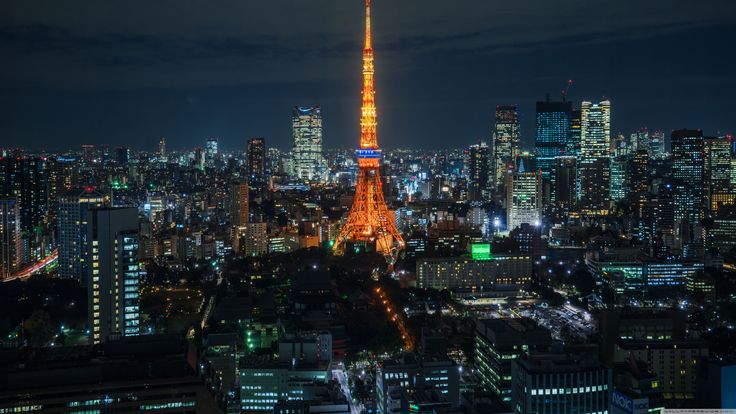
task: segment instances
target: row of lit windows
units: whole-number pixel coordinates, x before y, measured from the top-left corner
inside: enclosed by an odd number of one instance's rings
[[[608,384],[602,384],[604,385],[581,387],[577,388],[563,388],[541,389],[531,389],[531,396],[539,395],[543,395],[574,394],[596,392],[604,391],[608,389]]]

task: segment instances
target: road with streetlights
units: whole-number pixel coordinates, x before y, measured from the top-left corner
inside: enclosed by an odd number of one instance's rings
[[[383,306],[388,318],[396,325],[402,335],[402,339],[404,342],[404,346],[406,350],[414,350],[414,342],[410,333],[406,327],[404,317],[400,312],[404,312],[390,302],[390,300],[388,296],[381,287],[374,288],[374,290],[380,302],[380,306]]]

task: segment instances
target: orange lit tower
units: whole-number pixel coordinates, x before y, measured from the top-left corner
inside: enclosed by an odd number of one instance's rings
[[[363,54],[363,84],[362,95],[360,148],[356,152],[359,169],[354,200],[347,221],[333,247],[335,253],[340,254],[344,252],[346,242],[366,242],[375,243],[375,249],[386,257],[390,266],[395,263],[398,253],[404,246],[404,242],[395,224],[395,220],[385,203],[379,171],[381,155],[377,140],[377,117],[375,101],[374,74],[374,58],[371,37],[370,14],[370,0],[366,0],[366,21],[365,44]]]

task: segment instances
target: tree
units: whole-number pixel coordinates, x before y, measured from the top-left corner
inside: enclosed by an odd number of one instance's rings
[[[49,314],[42,310],[35,310],[25,322],[24,326],[26,339],[27,339],[29,344],[33,346],[43,346],[54,336],[54,328]]]

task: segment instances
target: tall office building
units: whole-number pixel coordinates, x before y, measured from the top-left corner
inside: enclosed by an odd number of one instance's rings
[[[666,158],[665,137],[664,131],[660,130],[657,130],[650,133],[649,146],[650,144],[650,155],[651,159],[659,160]]]
[[[566,155],[570,132],[570,115],[572,111],[572,103],[564,101],[562,102],[551,102],[549,100],[536,103],[536,126],[535,153],[537,161],[537,166],[542,172],[542,177],[546,180],[550,179],[554,165],[554,159],[559,156]]]
[[[704,142],[702,130],[674,130],[671,135],[672,151],[671,155],[672,163],[672,176],[674,183],[674,218],[676,222],[685,223],[692,225],[699,224],[703,217],[704,181]]]
[[[719,210],[724,206],[733,206],[736,201],[736,194],[731,184],[732,166],[731,144],[727,137],[704,138],[704,175],[705,207],[711,216],[718,216]]]
[[[17,201],[13,198],[0,198],[0,281],[12,276],[21,263],[21,247],[20,214],[20,209]]]
[[[541,220],[542,206],[542,175],[541,171],[533,171],[527,172],[524,168],[524,162],[522,161],[519,166],[518,171],[507,176],[507,228],[511,230],[525,223],[532,225],[539,225]]]
[[[159,142],[159,160],[162,161],[166,161],[166,142],[165,138],[162,137]]]
[[[247,176],[249,181],[250,189],[255,195],[260,196],[266,184],[266,153],[265,138],[253,138],[248,141],[247,152]]]
[[[480,200],[486,197],[492,189],[493,183],[493,176],[491,151],[485,142],[481,141],[480,143],[470,146],[466,151],[465,166],[469,183],[469,196],[471,200]]]
[[[632,152],[642,151],[646,151],[648,154],[651,149],[650,142],[650,137],[648,129],[646,127],[642,127],[637,129],[630,134],[630,144]]]
[[[581,111],[576,109],[572,109],[569,116],[569,129],[568,140],[566,144],[566,154],[571,156],[580,157],[581,149]]]
[[[628,187],[630,194],[630,198],[635,206],[637,215],[641,216],[643,206],[649,192],[650,158],[648,149],[639,149],[632,156],[628,165]]]
[[[558,205],[570,209],[575,207],[577,203],[577,160],[575,156],[559,156],[554,159],[552,174],[552,200]]]
[[[99,208],[90,211],[87,227],[87,255],[90,259],[88,282],[88,318],[91,335],[89,341],[95,345],[115,337],[134,336],[140,333],[139,323],[140,319],[139,311],[140,301],[139,292],[138,233],[139,229],[138,212],[136,208]]]
[[[217,155],[219,150],[218,145],[218,140],[215,138],[211,138],[206,141],[206,155],[208,160],[213,160]]]
[[[121,165],[127,165],[130,159],[130,149],[126,147],[118,147],[115,149],[116,159],[117,163]]]
[[[515,159],[520,150],[520,131],[518,105],[498,105],[495,111],[495,127],[493,145],[494,173],[495,179],[495,187],[498,187],[504,183],[506,173],[509,169],[509,166],[514,164]]]
[[[600,216],[608,214],[610,201],[610,141],[611,103],[607,99],[598,103],[583,101],[581,105],[581,140],[580,173],[581,189],[580,206],[582,214],[590,216]]]
[[[622,155],[611,157],[610,166],[610,199],[617,202],[624,200],[627,195],[627,171],[629,160],[628,156]]]
[[[318,105],[314,107],[294,107],[292,113],[293,143],[293,172],[296,179],[308,181],[320,180],[321,176],[323,163],[322,148],[322,120],[321,109]]]
[[[48,224],[48,210],[49,206],[48,191],[48,167],[45,159],[30,157],[8,157],[0,159],[0,197],[11,197],[15,198],[20,207],[21,231],[30,233],[36,228],[41,228]]]
[[[89,259],[85,254],[88,250],[87,235],[87,226],[91,209],[105,206],[105,198],[96,192],[84,190],[80,190],[62,195],[58,199],[58,218],[57,229],[58,251],[58,275],[63,278],[73,278],[79,280],[82,284],[87,285],[86,279]]]

